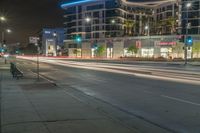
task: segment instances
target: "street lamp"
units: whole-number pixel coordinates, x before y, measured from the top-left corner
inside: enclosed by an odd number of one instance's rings
[[[10,33],[13,32],[9,29],[5,29],[7,30],[2,30],[1,37],[2,37],[1,40],[2,38],[2,43],[1,47],[6,44],[4,44],[5,42],[4,43],[5,40],[5,31],[6,33]]]
[[[86,17],[85,20],[88,24],[91,20],[89,17]]]
[[[87,17],[85,19],[86,23],[90,23],[91,22],[91,18]],[[91,37],[89,38],[92,38],[92,25],[90,25],[90,31],[91,29],[90,34]]]
[[[1,22],[6,21],[6,18],[3,16],[0,17]]]
[[[149,36],[149,26],[147,24],[144,29],[147,31],[147,35]]]
[[[192,3],[187,3],[186,6],[186,8],[190,8],[192,5]]]
[[[149,25],[146,25],[144,28],[147,34],[149,41],[150,46],[148,50],[148,58],[150,54],[151,41],[150,30]]]
[[[111,19],[111,23],[114,24],[117,22],[113,19],[112,21]]]
[[[4,46],[3,45],[4,32],[3,34],[4,31],[2,29],[2,36],[1,40],[2,38],[0,47]],[[0,16],[0,22],[2,23],[7,20],[6,19],[4,16]]]
[[[54,31],[53,35],[55,39],[55,54],[57,57],[57,33],[55,32]]]
[[[10,33],[13,32],[9,29],[5,30],[8,32],[6,33]]]
[[[187,49],[188,51],[187,47],[187,43],[186,42],[188,34],[188,29],[190,26],[189,27],[190,24],[188,22],[188,18],[189,18],[188,14],[190,7],[191,9],[192,3],[190,2],[186,4],[186,10],[187,8],[186,12],[187,10],[187,16],[186,29],[185,41],[183,42],[185,42],[185,46],[184,51],[185,49],[185,56],[184,54],[185,58],[185,65],[187,65]]]
[[[39,82],[39,74],[40,76],[39,72],[40,74],[39,69],[39,58],[40,50],[38,42],[36,43],[35,44],[36,48],[37,46],[37,79]]]
[[[55,37],[58,35],[54,32],[53,35]]]

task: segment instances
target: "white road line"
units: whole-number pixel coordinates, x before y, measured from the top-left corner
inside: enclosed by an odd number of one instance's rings
[[[196,103],[189,101],[177,98],[164,95],[161,95],[162,97],[174,100],[185,103],[190,104],[197,106],[200,106],[200,104],[198,103]]]

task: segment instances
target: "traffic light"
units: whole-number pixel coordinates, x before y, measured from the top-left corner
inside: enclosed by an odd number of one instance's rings
[[[94,43],[92,47],[95,49],[99,48],[98,47],[98,46],[95,42],[95,45]]]
[[[77,43],[81,43],[82,39],[81,36],[76,35],[75,37],[74,35],[74,41]]]
[[[191,36],[187,36],[186,41],[186,45],[188,46],[192,46],[193,44],[193,38]]]
[[[183,35],[179,38],[179,42],[180,42],[184,43],[185,41],[185,36]]]
[[[2,47],[1,52],[4,53],[5,51],[4,47],[3,49]]]

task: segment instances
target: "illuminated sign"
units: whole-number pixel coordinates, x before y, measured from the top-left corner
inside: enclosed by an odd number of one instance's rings
[[[33,43],[34,44],[38,43],[39,38],[37,37],[29,37],[29,43]]]
[[[171,46],[176,45],[176,42],[159,42],[158,41],[157,46]]]
[[[141,41],[136,41],[136,46],[137,48],[141,48],[142,46],[142,45]]]
[[[51,34],[51,32],[49,31],[45,31],[45,34]]]

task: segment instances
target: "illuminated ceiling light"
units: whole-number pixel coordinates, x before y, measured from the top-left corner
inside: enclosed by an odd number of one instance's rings
[[[88,16],[85,20],[86,22],[90,22],[91,20]]]
[[[150,28],[147,26],[145,26],[145,30],[148,30]]]
[[[193,5],[191,3],[187,3],[186,6],[188,8],[189,8]]]
[[[117,22],[114,20],[112,20],[111,23],[114,24]]]
[[[57,33],[54,32],[53,35],[55,38],[57,35]]]

